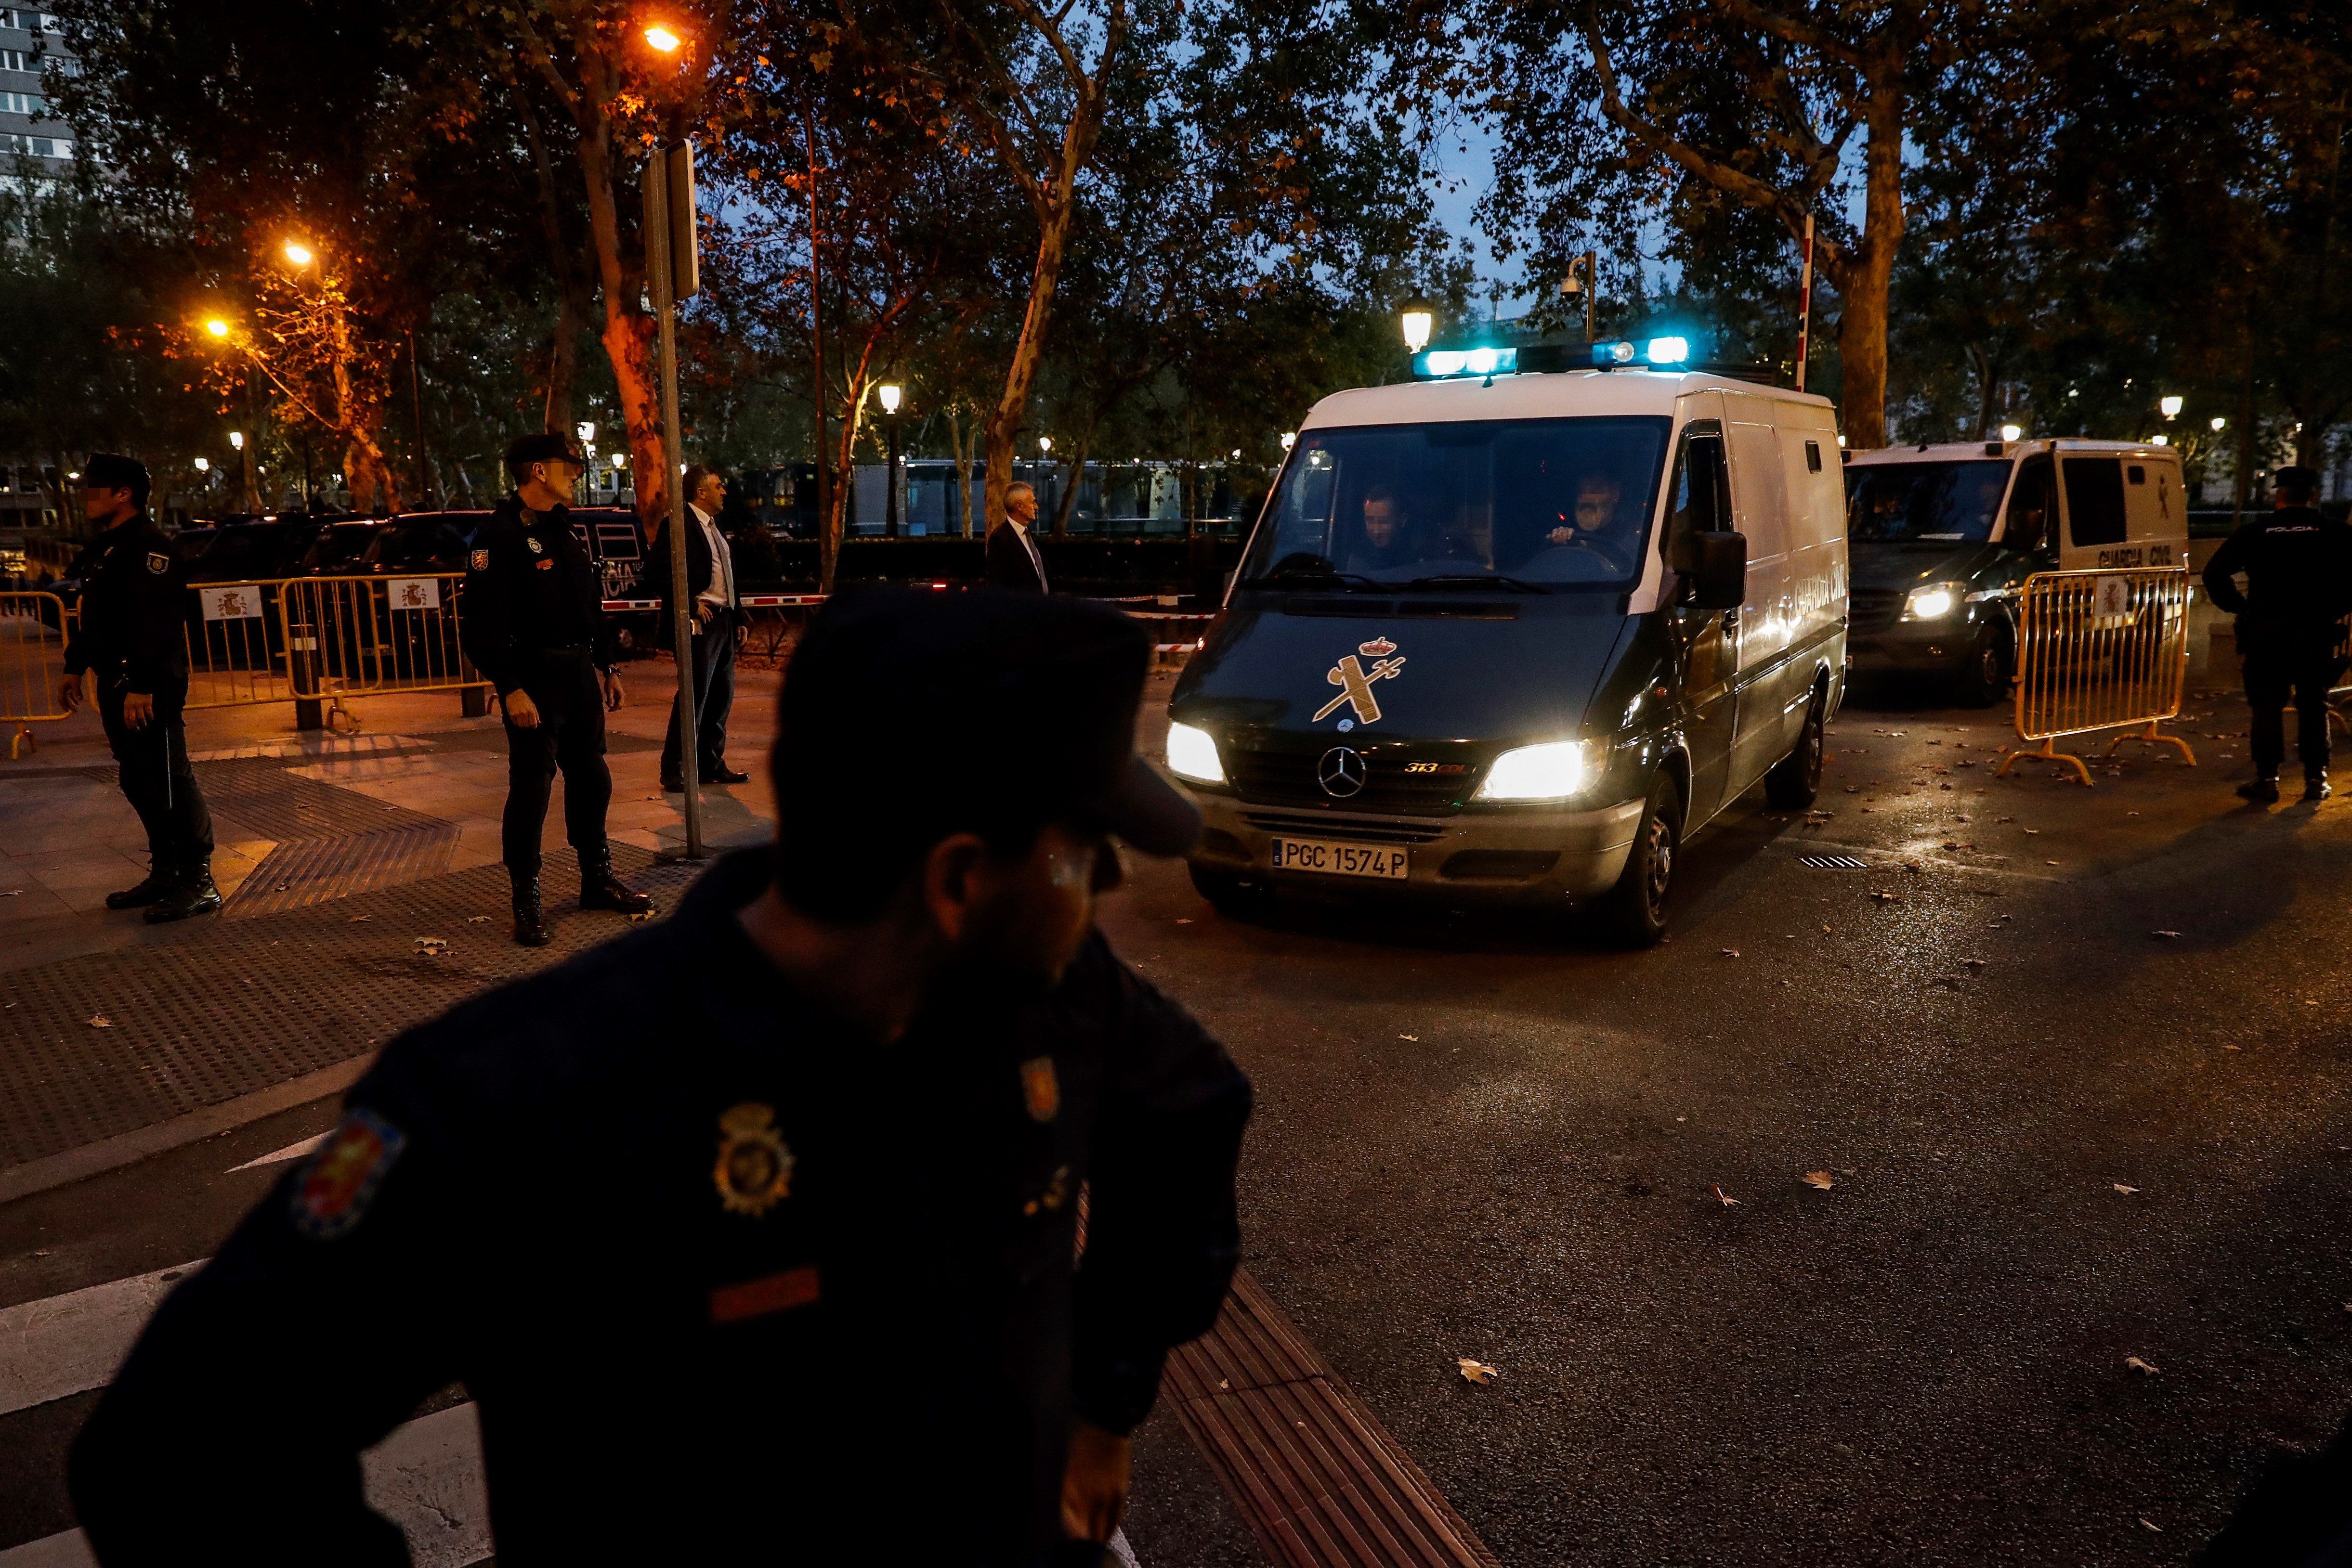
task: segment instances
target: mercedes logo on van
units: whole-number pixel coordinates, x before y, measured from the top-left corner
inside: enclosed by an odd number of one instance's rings
[[[1361,754],[1352,747],[1342,746],[1330,748],[1318,760],[1317,772],[1318,782],[1326,794],[1336,799],[1345,799],[1358,794],[1364,787],[1367,778],[1367,765]]]

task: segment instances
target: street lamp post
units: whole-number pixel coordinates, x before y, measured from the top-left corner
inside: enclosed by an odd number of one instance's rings
[[[681,477],[676,339],[677,301],[698,291],[691,145],[682,131],[683,114],[674,109],[670,116],[668,146],[656,146],[646,165],[642,187],[648,284],[657,313],[659,372],[669,532],[673,648],[677,664],[678,734],[690,739],[698,733],[691,615]],[[679,753],[686,839],[682,859],[704,860],[697,747],[688,743]],[[647,26],[642,37],[652,49],[684,65],[688,52],[680,37],[668,26]]]
[[[228,434],[231,445],[240,454],[241,477],[238,508],[241,512],[257,510],[257,495],[253,455],[243,432],[233,431]]]
[[[903,387],[897,383],[881,383],[876,391],[885,413],[887,461],[885,537],[895,540],[900,534],[899,474],[900,468],[900,429],[899,410],[903,396]]]

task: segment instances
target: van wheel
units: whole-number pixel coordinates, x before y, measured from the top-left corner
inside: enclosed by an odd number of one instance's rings
[[[1817,689],[1809,706],[1801,736],[1794,749],[1765,776],[1765,792],[1769,804],[1780,810],[1796,810],[1810,807],[1817,798],[1822,768],[1824,743],[1825,703],[1823,695]]]
[[[1959,705],[1974,707],[1990,707],[2011,693],[2012,664],[2008,635],[1997,622],[1981,627],[1966,663],[1954,677],[1954,695]]]
[[[1270,898],[1270,893],[1260,884],[1245,881],[1236,874],[1188,862],[1188,873],[1195,890],[1221,914],[1232,917],[1242,917],[1263,910]]]
[[[1619,882],[1594,910],[1601,936],[1630,947],[1649,947],[1659,942],[1666,929],[1665,909],[1679,846],[1683,804],[1678,787],[1671,775],[1662,771],[1654,780]]]

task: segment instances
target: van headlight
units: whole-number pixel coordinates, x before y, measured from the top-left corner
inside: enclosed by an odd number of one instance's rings
[[[1484,800],[1541,800],[1564,799],[1580,793],[1592,782],[1598,772],[1599,747],[1597,742],[1584,740],[1528,746],[1506,751],[1496,757],[1473,799]]]
[[[1938,583],[1913,590],[1906,601],[1906,613],[1907,618],[1922,621],[1938,620],[1950,613],[1958,599],[1953,585]]]
[[[1226,782],[1215,741],[1205,730],[1182,723],[1171,723],[1165,746],[1169,769],[1176,776],[1201,783],[1220,784]]]

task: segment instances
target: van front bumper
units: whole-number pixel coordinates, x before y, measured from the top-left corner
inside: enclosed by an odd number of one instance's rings
[[[1362,896],[1420,895],[1456,902],[1553,904],[1593,898],[1613,887],[1622,873],[1645,803],[1641,798],[1603,808],[1518,807],[1465,811],[1448,817],[1409,817],[1254,806],[1228,793],[1188,790],[1203,813],[1204,841],[1190,858],[1196,869],[1273,886]],[[1277,838],[1307,839],[1407,851],[1408,875],[1401,880],[1271,869],[1271,842]]]

